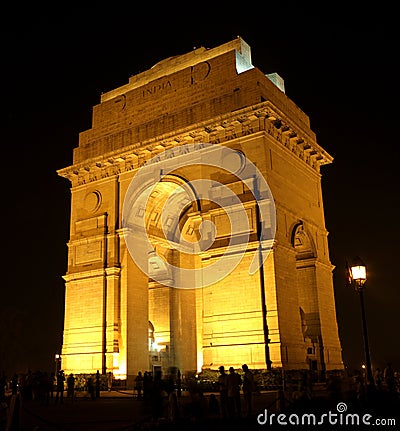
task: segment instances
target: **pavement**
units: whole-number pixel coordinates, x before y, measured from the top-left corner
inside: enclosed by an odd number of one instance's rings
[[[202,398],[195,401],[198,408],[194,408],[193,398],[187,393],[183,392],[181,397],[177,397],[179,415],[175,420],[171,419],[167,399],[164,400],[164,408],[162,416],[156,420],[153,416],[151,410],[142,399],[137,399],[133,391],[102,391],[99,398],[92,400],[86,392],[78,393],[73,401],[65,396],[62,404],[51,401],[47,404],[39,400],[21,400],[13,407],[12,420],[3,430],[8,431],[136,431],[169,430],[218,431],[227,429],[232,430],[247,430],[260,429],[255,414],[248,418],[229,420],[208,412],[208,405],[210,393],[205,394]],[[271,409],[275,407],[276,391],[259,393],[254,398],[254,412],[261,411],[269,405]]]
[[[8,425],[0,422],[0,431],[157,431],[237,431],[252,431],[293,429],[297,430],[326,429],[332,430],[349,428],[349,426],[339,427],[327,423],[327,412],[338,416],[338,412],[360,413],[360,417],[365,414],[371,414],[373,419],[380,418],[380,425],[385,425],[383,429],[400,429],[400,401],[398,396],[393,401],[380,395],[380,409],[374,407],[376,402],[358,409],[353,400],[332,399],[321,393],[310,401],[287,404],[286,398],[280,399],[278,391],[263,391],[254,395],[253,404],[253,414],[248,418],[224,419],[217,414],[212,414],[209,408],[209,403],[212,393],[205,393],[194,398],[184,391],[181,397],[177,397],[177,415],[172,414],[167,398],[163,399],[164,408],[160,417],[154,419],[153,411],[149,405],[135,396],[132,390],[120,391],[102,391],[99,398],[91,399],[86,392],[77,392],[73,401],[64,395],[63,404],[57,403],[52,399],[47,405],[40,400],[23,400],[19,397],[14,397],[15,406],[9,398],[10,413]],[[305,412],[307,418],[312,412],[318,419],[325,415],[325,426],[303,426],[287,423],[289,416],[297,413],[299,418]],[[287,413],[283,416],[287,424],[278,424],[278,417],[281,412]],[[371,430],[371,426],[363,427],[354,425],[350,428]],[[242,397],[242,408],[245,403]],[[397,421],[388,423],[390,419]],[[268,411],[268,421],[265,415]],[[219,395],[215,393],[218,400]]]

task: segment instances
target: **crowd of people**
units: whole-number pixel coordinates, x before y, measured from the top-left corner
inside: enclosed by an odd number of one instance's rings
[[[231,365],[227,370],[222,364],[218,370],[217,386],[206,397],[201,386],[195,381],[189,384],[185,380],[184,385],[186,391],[185,402],[179,402],[182,391],[180,375],[162,377],[161,372],[152,373],[148,371],[137,373],[133,385],[133,392],[134,398],[143,403],[143,411],[155,420],[167,417],[170,422],[175,422],[182,418],[190,417],[198,421],[208,418],[217,418],[232,421],[254,417],[254,396],[258,390],[255,376],[246,363],[239,369],[234,369]],[[35,400],[45,405],[54,404],[62,404],[67,401],[73,403],[78,391],[83,392],[87,398],[94,400],[100,397],[100,390],[112,390],[113,380],[112,373],[102,376],[98,370],[94,375],[80,376],[71,374],[65,375],[63,369],[56,373],[34,372],[29,371],[25,374],[15,374],[7,378],[3,372],[0,378],[0,401],[5,401],[6,388],[11,395],[20,394],[23,400]],[[374,384],[377,391],[399,394],[400,390],[398,375],[392,368],[390,363],[382,370],[376,368],[374,372]],[[360,372],[353,375],[358,397],[361,402],[365,386],[365,379]]]
[[[242,364],[243,378],[237,373],[233,367],[229,367],[229,372],[227,373],[224,366],[219,366],[219,374],[218,382],[220,398],[220,411],[223,418],[240,418],[243,414],[249,418],[252,413],[253,393],[255,392],[256,388],[254,377],[246,364]],[[241,390],[243,391],[244,405],[243,407],[244,411],[242,411],[241,398]]]
[[[373,384],[373,390],[375,394],[379,396],[380,394],[396,396],[400,393],[400,378],[399,373],[394,370],[391,363],[387,363],[385,367],[382,370],[379,366],[374,370],[373,377],[373,382],[368,381],[365,371],[359,370],[355,370],[353,377],[357,399],[361,405],[368,396],[368,390],[371,390],[371,383]]]
[[[20,394],[23,400],[35,400],[43,404],[47,405],[51,403],[58,404],[63,404],[64,400],[64,392],[66,392],[66,397],[73,403],[77,390],[86,391],[90,398],[93,399],[100,397],[101,381],[101,376],[99,371],[96,372],[95,376],[89,375],[77,384],[79,378],[71,373],[66,376],[63,370],[59,370],[57,373],[53,372],[49,373],[45,371],[34,371],[28,370],[27,373],[14,374],[8,379],[4,371],[0,377],[0,401],[5,401],[7,391],[11,395]]]
[[[243,363],[241,374],[232,367],[226,373],[224,365],[219,367],[218,388],[217,392],[211,393],[206,397],[201,387],[195,381],[191,383],[184,382],[188,393],[185,397],[185,402],[180,402],[181,389],[179,379],[168,377],[162,380],[161,373],[153,374],[149,372],[139,372],[135,379],[134,388],[136,399],[143,401],[145,411],[155,420],[166,417],[171,422],[176,422],[180,419],[189,417],[196,421],[201,421],[207,417],[231,420],[250,417],[253,413],[253,395],[257,389],[254,375],[247,365]]]

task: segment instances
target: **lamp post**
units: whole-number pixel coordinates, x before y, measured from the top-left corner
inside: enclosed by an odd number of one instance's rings
[[[365,284],[367,279],[366,272],[366,267],[362,260],[357,256],[349,269],[351,281],[359,295],[361,312],[362,323],[364,344],[366,367],[366,373],[367,387],[372,390],[375,388],[371,365],[370,352],[368,338],[367,327],[364,302],[363,293],[365,288]]]

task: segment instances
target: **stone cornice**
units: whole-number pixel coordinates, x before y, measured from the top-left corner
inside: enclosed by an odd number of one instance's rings
[[[76,272],[74,273],[67,273],[67,274],[63,276],[63,278],[67,283],[70,282],[83,279],[92,278],[103,277],[105,274],[104,268],[93,270],[92,270]]]
[[[196,126],[180,130],[145,141],[136,143],[68,167],[58,170],[59,175],[70,180],[73,187],[86,184],[113,176],[142,167],[152,158],[168,149],[177,148],[184,144],[222,144],[263,131],[318,172],[321,165],[332,163],[333,158],[317,144],[313,136],[298,127],[288,119],[267,101],[259,104],[255,105],[196,124]]]

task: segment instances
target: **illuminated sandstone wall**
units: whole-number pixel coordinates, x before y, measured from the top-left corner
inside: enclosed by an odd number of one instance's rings
[[[222,144],[240,151],[257,166],[270,186],[276,206],[277,230],[272,251],[264,265],[265,289],[270,357],[274,367],[308,368],[312,360],[317,362],[318,370],[342,368],[341,350],[336,321],[333,284],[321,190],[321,166],[332,162],[332,158],[317,143],[307,115],[258,69],[252,66],[249,46],[240,38],[209,51],[204,48],[162,61],[149,70],[130,78],[129,83],[102,95],[100,103],[93,108],[92,128],[80,134],[79,145],[74,151],[74,164],[57,172],[71,181],[71,229],[68,250],[62,366],[68,372],[112,371],[116,377],[133,379],[137,372],[151,368],[148,346],[149,321],[153,324],[157,343],[163,347],[163,367],[178,366],[183,372],[231,365],[237,367],[246,362],[253,368],[265,368],[265,338],[261,300],[260,272],[249,276],[248,267],[256,246],[254,202],[250,200],[243,187],[228,176],[203,170],[181,167],[180,178],[184,181],[206,177],[228,184],[247,206],[251,231],[249,249],[239,266],[224,279],[208,287],[180,291],[153,283],[133,262],[125,243],[122,222],[122,207],[130,181],[145,163],[165,150],[175,149],[178,156],[181,144]],[[180,264],[198,268],[217,258],[224,246],[218,241],[208,252],[189,261],[183,255],[164,253]],[[230,228],[212,206],[202,208],[202,217],[215,220],[221,232]],[[199,208],[193,207],[186,216],[186,222],[195,226]],[[157,239],[158,231],[155,223],[149,223],[151,235]],[[156,199],[149,210],[149,218],[157,209]],[[169,186],[165,183],[160,191],[166,194]]]

